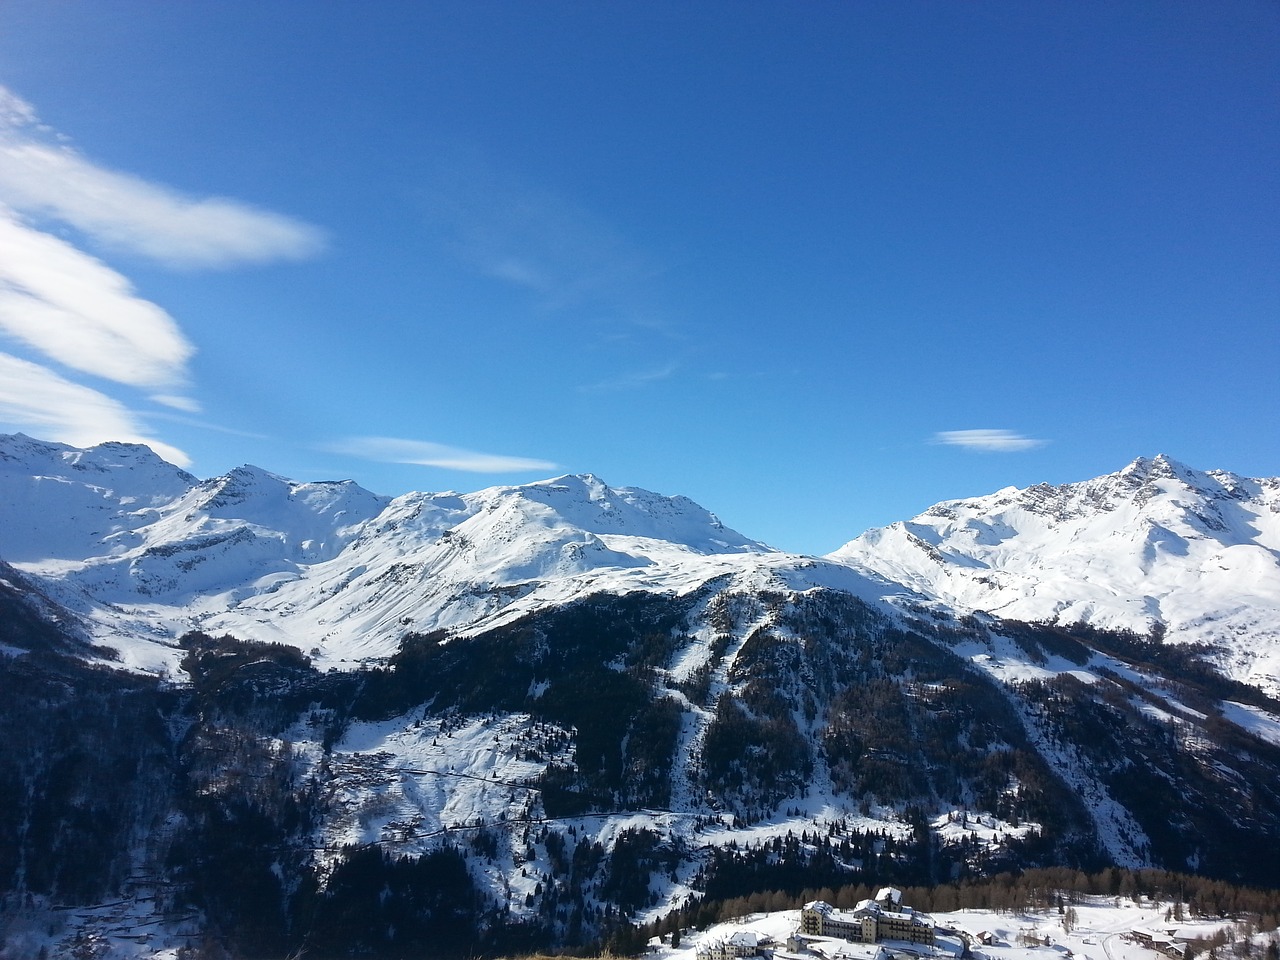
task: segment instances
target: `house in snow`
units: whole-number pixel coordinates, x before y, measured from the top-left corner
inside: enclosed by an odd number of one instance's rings
[[[815,956],[824,960],[892,960],[889,952],[883,945],[851,942],[841,939],[818,937],[812,937],[797,933],[788,940],[788,952],[775,951],[773,960],[812,960]]]
[[[760,935],[751,930],[741,930],[721,939],[698,947],[696,953],[698,960],[736,960],[743,958],[760,956],[762,943]]]

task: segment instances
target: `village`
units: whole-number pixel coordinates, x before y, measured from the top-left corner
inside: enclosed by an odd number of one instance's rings
[[[799,912],[799,922],[792,933],[780,944],[754,930],[739,930],[697,946],[696,960],[735,960],[752,957],[770,957],[776,960],[892,960],[925,956],[963,957],[969,954],[968,939],[955,931],[937,928],[931,918],[902,903],[902,891],[886,886],[874,898],[861,901],[852,910],[840,910],[823,901],[808,902]]]
[[[911,908],[897,888],[886,887],[849,909],[839,909],[822,900],[808,902],[798,911],[761,915],[715,926],[698,939],[690,952],[698,960],[919,960],[926,957],[941,960],[1119,960],[1186,960],[1191,943],[1202,942],[1225,928],[1222,922],[1171,922],[1166,911],[1113,901],[1101,905],[1065,906],[1060,913],[1026,914],[1017,918],[987,910],[958,911],[936,918]]]

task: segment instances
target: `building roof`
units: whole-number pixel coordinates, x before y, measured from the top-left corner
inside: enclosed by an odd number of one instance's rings
[[[869,943],[854,943],[840,939],[825,938],[808,938],[808,946],[811,951],[831,960],[883,960],[888,954],[884,947],[879,944]]]

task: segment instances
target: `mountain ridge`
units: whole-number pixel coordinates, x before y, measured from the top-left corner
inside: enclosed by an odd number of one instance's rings
[[[12,504],[48,462],[62,469],[59,510],[28,497],[23,510],[0,513],[0,559],[14,540],[24,545],[13,560],[89,621],[100,641],[121,649],[126,662],[145,670],[172,672],[180,655],[171,642],[188,629],[236,631],[287,643],[307,635],[307,646],[341,667],[392,654],[407,630],[472,629],[527,612],[541,603],[562,603],[595,591],[655,590],[682,593],[728,573],[757,583],[790,576],[820,561],[793,558],[728,528],[713,514],[685,497],[669,497],[632,487],[611,487],[592,474],[568,475],[516,486],[494,486],[471,493],[409,493],[393,498],[372,494],[353,482],[298,483],[249,464],[203,482],[173,467],[142,510],[136,488],[147,483],[128,458],[106,456],[89,484],[66,463],[97,454],[24,438],[0,438],[0,497]],[[831,565],[823,581],[840,581],[865,595],[875,592],[864,575]],[[11,531],[22,523],[43,525],[16,539]]]
[[[174,670],[177,654],[171,641],[188,629],[241,631],[289,644],[291,634],[311,637],[309,648],[338,666],[391,655],[406,630],[477,629],[597,591],[655,590],[682,593],[718,577],[793,589],[835,586],[892,610],[925,601],[954,612],[1050,623],[1084,623],[1212,646],[1220,665],[1232,676],[1280,693],[1280,480],[1195,470],[1164,454],[1138,458],[1115,473],[1074,483],[1003,489],[984,496],[939,502],[914,518],[865,532],[823,558],[789,555],[725,527],[715,515],[687,498],[607,484],[590,473],[462,492],[376,495],[352,481],[297,482],[250,464],[202,481],[138,444],[108,443],[84,450],[18,435],[0,438],[0,556],[35,577],[87,622],[100,642],[124,648],[126,662],[147,670]],[[166,637],[158,648],[139,647],[129,637]]]
[[[910,520],[863,533],[827,557],[900,582],[959,612],[984,612],[1015,620],[1089,624],[1145,634],[1155,629],[1171,640],[1216,647],[1218,660],[1230,674],[1276,693],[1280,688],[1280,479],[1241,477],[1223,470],[1198,471],[1162,455],[1137,459],[1115,473],[1076,483],[1004,489],[985,496],[940,502]]]

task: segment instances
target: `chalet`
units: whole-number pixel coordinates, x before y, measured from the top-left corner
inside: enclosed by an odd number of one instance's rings
[[[1144,946],[1161,953],[1175,960],[1180,960],[1185,955],[1186,945],[1178,942],[1170,935],[1138,929],[1133,929],[1130,934],[1131,938]]]
[[[825,960],[890,960],[890,954],[883,946],[876,944],[853,943],[842,940],[828,939],[818,939],[809,944],[810,951]]]
[[[755,931],[743,930],[708,944],[699,946],[696,952],[698,960],[737,960],[741,958],[760,956],[761,938]]]
[[[893,887],[884,887],[879,890],[874,898],[876,903],[883,909],[890,910],[899,910],[902,905],[902,891]]]

